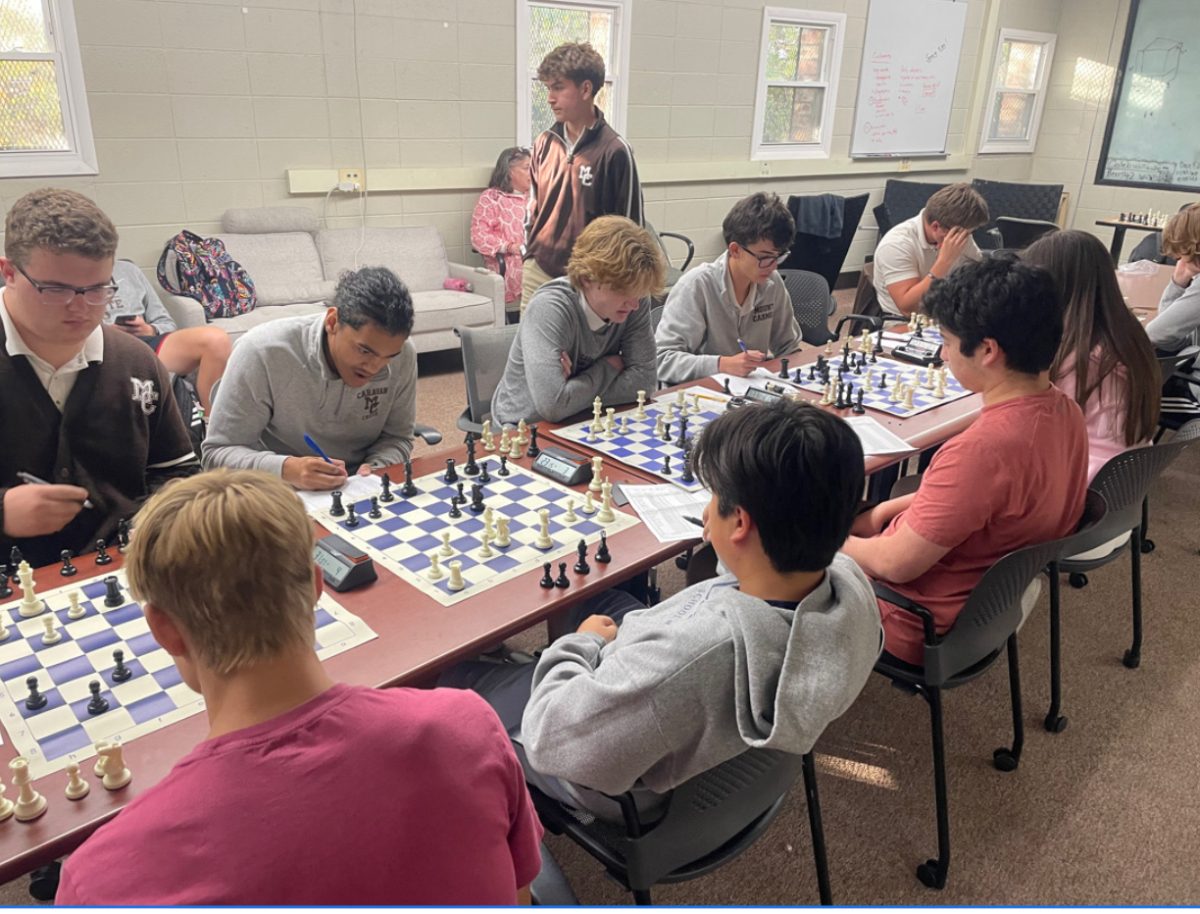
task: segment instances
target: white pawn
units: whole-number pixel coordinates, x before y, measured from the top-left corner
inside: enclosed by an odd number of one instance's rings
[[[697,393],[692,395],[692,405],[691,412],[694,414],[699,414],[702,410],[700,404],[700,394]]]
[[[506,547],[510,545],[511,541],[509,531],[509,519],[502,515],[498,520],[498,530],[496,540],[496,544],[501,547]]]
[[[449,563],[450,575],[446,586],[450,591],[455,592],[463,590],[465,585],[461,572],[461,561],[452,561]]]
[[[945,375],[940,372],[936,376],[935,385],[932,392],[933,397],[941,399],[945,397]]]
[[[567,507],[564,516],[565,523],[574,524],[578,519],[576,513],[575,515],[574,506],[575,502],[573,498],[569,498],[567,501]]]
[[[502,427],[501,433],[498,446],[499,453],[503,454],[507,454],[510,448],[509,431],[508,427]]]
[[[438,551],[441,556],[445,557],[449,557],[453,555],[454,551],[450,544],[450,540],[451,536],[450,532],[447,531],[442,533],[442,544]]]
[[[112,791],[121,789],[128,785],[132,779],[132,772],[124,765],[123,754],[123,746],[117,742],[103,748],[100,753],[106,758],[102,783],[105,789]]]
[[[13,774],[13,784],[18,787],[19,793],[14,808],[14,815],[18,821],[30,821],[39,817],[44,813],[48,805],[45,797],[36,791],[32,785],[27,760],[20,755],[10,761],[9,766]]]
[[[62,634],[57,628],[57,619],[54,613],[50,612],[43,616],[43,621],[44,631],[42,637],[42,641],[43,645],[51,645],[57,643],[62,640]]]
[[[4,784],[0,782],[0,821],[5,821],[13,815],[15,804],[4,796],[6,789]]]
[[[443,576],[440,566],[439,554],[434,552],[429,555],[430,561],[430,566],[426,575],[429,580],[434,581],[440,580]]]
[[[683,390],[678,390],[676,394],[676,403],[681,414],[686,413],[686,392]]]
[[[90,791],[90,786],[86,780],[81,776],[79,764],[72,763],[67,766],[67,770],[69,780],[65,790],[66,797],[70,800],[79,800],[86,796]]]
[[[603,470],[602,457],[598,455],[592,457],[592,479],[588,487],[589,491],[593,493],[600,493],[601,489],[601,481]]]
[[[597,518],[602,523],[607,523],[612,522],[615,518],[612,507],[612,484],[605,479],[602,488],[602,503]]]
[[[105,766],[107,760],[106,756],[100,753],[110,744],[105,740],[99,740],[94,743],[94,748],[97,754],[97,758],[93,768],[93,772],[96,777],[103,777]]]
[[[538,513],[540,528],[535,544],[538,549],[550,549],[554,544],[549,532],[549,511],[546,509],[540,509]]]
[[[67,614],[68,618],[72,620],[81,618],[85,615],[86,611],[82,606],[80,601],[81,595],[79,590],[73,590],[68,593],[69,607]]]
[[[484,531],[481,537],[482,543],[478,553],[479,557],[485,559],[493,557],[495,554],[490,545],[492,537],[487,531]]]
[[[646,399],[646,390],[639,390],[637,393],[637,410],[635,414],[636,419],[642,420],[647,418],[647,414],[645,409]]]
[[[585,515],[591,515],[597,512],[592,493],[589,488],[585,493],[585,500],[583,505],[580,510]]]
[[[619,419],[618,430],[619,434],[623,436],[627,434],[627,416],[623,413]]]

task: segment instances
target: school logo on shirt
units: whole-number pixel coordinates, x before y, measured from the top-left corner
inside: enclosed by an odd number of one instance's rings
[[[389,390],[385,387],[383,388],[374,388],[362,390],[358,393],[357,398],[363,402],[364,409],[364,413],[361,418],[365,420],[375,417],[377,415],[380,403],[380,396]]]
[[[153,379],[142,379],[130,377],[133,392],[131,399],[140,405],[144,415],[149,416],[154,412],[159,398]]]
[[[580,165],[579,176],[580,184],[585,187],[591,187],[594,182],[594,178],[591,165]]]
[[[769,305],[759,305],[754,308],[752,314],[752,323],[771,319],[773,315],[773,306]]]

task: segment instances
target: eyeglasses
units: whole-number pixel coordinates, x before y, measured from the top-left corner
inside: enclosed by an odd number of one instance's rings
[[[760,269],[764,269],[774,266],[787,258],[790,254],[790,250],[785,250],[777,253],[767,254],[760,254],[742,246],[742,249],[755,258]]]
[[[47,284],[38,282],[31,277],[19,266],[14,263],[15,268],[35,289],[39,294],[43,303],[52,306],[65,307],[71,304],[78,294],[87,306],[95,308],[106,307],[114,300],[119,290],[118,285],[110,280],[110,283],[80,288],[57,284]]]

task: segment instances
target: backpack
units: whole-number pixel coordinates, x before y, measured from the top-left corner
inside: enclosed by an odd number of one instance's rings
[[[202,237],[185,229],[173,237],[164,248],[157,267],[157,276],[162,287],[171,293],[195,299],[201,303],[209,320],[232,317],[250,312],[256,304],[254,284],[242,266],[232,259],[219,239]]]

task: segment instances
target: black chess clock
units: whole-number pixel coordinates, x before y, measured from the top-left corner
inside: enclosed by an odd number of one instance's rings
[[[894,358],[909,362],[927,366],[941,363],[942,344],[928,339],[918,338],[914,336],[904,343],[896,347],[891,354]]]
[[[551,446],[542,448],[540,453],[531,465],[532,469],[563,485],[574,486],[590,479],[591,470],[589,458]]]
[[[336,592],[343,592],[376,580],[377,573],[370,557],[363,551],[353,546],[336,535],[330,535],[317,541],[314,548],[314,562],[321,570],[326,585]]]

